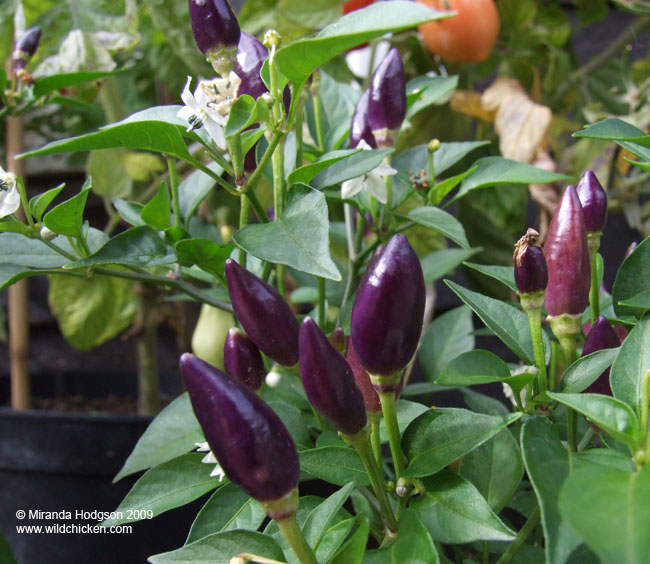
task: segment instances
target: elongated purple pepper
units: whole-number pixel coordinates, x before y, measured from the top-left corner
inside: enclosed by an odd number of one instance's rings
[[[346,357],[348,363],[354,375],[355,381],[363,396],[366,411],[370,413],[375,413],[380,414],[382,411],[379,395],[373,386],[368,373],[365,368],[361,363],[355,351],[351,339],[348,346]]]
[[[234,69],[236,62],[236,54],[241,32],[237,18],[228,0],[189,0],[189,12],[192,29],[197,46],[220,74],[227,75],[229,70]]]
[[[237,65],[234,72],[241,78],[241,83],[238,91],[238,95],[246,94],[251,96],[256,99],[260,96],[268,91],[260,75],[260,72],[264,62],[268,56],[268,50],[258,39],[247,33],[242,31],[238,46],[237,55]]]
[[[228,259],[225,264],[225,273],[230,297],[234,313],[249,337],[261,351],[280,364],[286,366],[294,366],[298,361],[298,340],[300,328],[297,320],[288,304],[274,288],[239,265],[233,259]]]
[[[582,353],[582,357],[594,352],[605,349],[618,347],[621,344],[619,338],[614,330],[608,321],[604,316],[600,316],[594,321],[583,346]],[[610,367],[600,375],[598,379],[587,388],[584,392],[591,393],[598,393],[611,396],[612,392],[609,382]]]
[[[526,234],[516,244],[513,258],[514,262],[514,273],[515,281],[518,291],[522,294],[529,294],[545,291],[548,281],[548,273],[546,261],[542,248],[538,244],[539,233],[533,229],[529,228]]]
[[[366,89],[363,93],[356,106],[352,117],[349,141],[352,148],[356,148],[362,139],[372,148],[376,148],[377,144],[370,126],[368,110],[369,106],[370,90]]]
[[[576,188],[576,191],[582,205],[586,229],[588,233],[595,233],[602,232],[607,218],[607,196],[602,186],[595,175],[591,170],[587,170],[581,178]]]
[[[416,350],[422,326],[425,302],[425,288],[421,264],[415,252],[404,235],[398,233],[390,239],[379,256],[372,259],[361,281],[353,307],[351,319],[351,337],[354,348],[360,360],[371,375],[392,376],[407,365]]]
[[[20,75],[22,70],[24,72],[25,67],[37,51],[42,35],[42,31],[40,27],[34,26],[24,31],[16,41],[12,55],[14,72]]]
[[[587,235],[580,201],[574,187],[570,185],[565,191],[551,221],[544,248],[548,270],[548,282],[545,298],[546,310],[550,316],[558,316],[563,314],[580,315],[588,305],[591,276],[591,270]]]
[[[224,366],[227,373],[236,378],[252,391],[257,392],[262,388],[266,372],[262,357],[258,348],[249,338],[236,328],[231,328],[228,332],[224,345]]]
[[[189,353],[184,353],[180,359],[180,369],[190,396],[192,406],[209,445],[229,479],[252,497],[263,502],[278,500],[296,488],[299,477],[299,464],[295,445],[283,422],[264,401],[235,378],[220,371]]]
[[[394,132],[399,129],[406,115],[406,83],[404,69],[399,52],[396,48],[392,48],[373,74],[371,82],[368,109],[368,117],[370,126],[379,148],[387,147],[392,145]]]
[[[334,348],[316,322],[309,317],[303,321],[300,332],[300,372],[303,385],[309,401],[328,423],[345,435],[354,435],[366,427],[367,419],[363,396],[356,384],[351,368],[343,356]]]

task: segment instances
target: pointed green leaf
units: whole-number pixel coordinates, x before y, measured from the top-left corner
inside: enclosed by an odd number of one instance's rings
[[[329,564],[361,564],[366,548],[369,532],[369,523],[363,519],[355,532],[338,551],[331,560]]]
[[[162,182],[156,194],[144,207],[140,213],[142,219],[145,223],[158,230],[164,230],[171,226],[171,219],[170,196],[169,189],[166,182]]]
[[[373,170],[383,162],[386,156],[392,153],[394,149],[380,149],[372,150],[358,151],[337,162],[332,163],[326,168],[317,173],[311,180],[311,184],[319,189],[323,189],[363,175]]]
[[[633,125],[616,118],[609,118],[588,126],[574,133],[573,136],[581,138],[583,137],[608,140],[626,140],[644,144],[650,147],[650,137],[642,130]]]
[[[432,282],[441,278],[452,271],[462,263],[480,250],[476,248],[467,250],[459,248],[449,248],[434,252],[421,259],[421,263],[423,271],[425,282]]]
[[[403,437],[403,447],[409,463],[402,476],[415,477],[428,476],[440,471],[446,466],[487,441],[511,423],[519,419],[521,413],[508,415],[504,417],[479,414],[461,408],[438,408],[429,410],[418,417],[408,426]]]
[[[291,190],[289,204],[280,217],[270,223],[258,225],[250,225],[234,234],[233,240],[243,249],[259,259],[286,265],[301,271],[337,281],[343,279],[329,253],[329,226],[327,205],[323,194],[308,187],[298,185]]]
[[[194,449],[196,443],[204,441],[201,429],[192,409],[188,393],[183,393],[162,410],[149,425],[137,443],[121,469],[115,477],[114,482],[134,473],[159,465]]]
[[[423,206],[410,211],[407,217],[414,222],[437,231],[450,239],[465,249],[469,249],[470,245],[467,240],[463,226],[455,217],[439,208],[428,206]]]
[[[314,548],[317,548],[332,520],[347,500],[351,492],[354,487],[354,483],[350,482],[333,494],[311,512],[304,523],[303,532],[305,538],[308,544]]]
[[[518,292],[514,278],[514,268],[511,266],[483,265],[474,263],[465,262],[464,265],[476,271],[496,279],[509,288],[514,292]]]
[[[63,183],[58,186],[31,198],[29,202],[29,209],[32,216],[36,222],[41,223],[43,215],[52,202],[65,187],[65,183]]]
[[[458,76],[442,77],[444,76],[435,76],[433,77],[427,77],[428,83],[419,89],[416,95],[409,96],[409,106],[407,112],[406,119],[410,120],[418,113],[424,109],[436,103],[449,94],[457,87],[458,81]]]
[[[59,73],[48,76],[39,77],[33,88],[33,94],[36,99],[56,91],[73,87],[83,83],[92,82],[117,74],[122,71],[108,71],[90,72],[82,71],[84,72]]]
[[[354,526],[355,522],[355,518],[351,517],[328,527],[324,534],[315,551],[316,558],[318,562],[329,562],[334,554],[339,549]]]
[[[53,208],[43,217],[43,224],[53,232],[65,236],[78,238],[82,236],[83,215],[87,199],[93,182],[88,178],[81,189],[80,193]]]
[[[362,151],[359,149],[345,149],[343,150],[337,150],[326,153],[313,162],[298,168],[291,172],[287,178],[287,182],[291,185],[299,183],[308,183],[318,174],[332,165]]]
[[[224,272],[225,262],[230,256],[234,248],[232,245],[220,245],[208,239],[196,238],[190,239],[183,239],[176,243],[175,248],[178,258],[178,262],[183,266],[190,266],[195,264],[200,268],[212,274],[219,279],[224,279]]]
[[[434,171],[436,176],[442,175],[471,152],[490,143],[489,141],[473,141],[471,142],[452,142],[442,143],[439,148],[434,154]],[[428,159],[428,144],[425,143],[412,148],[395,156],[390,165],[408,176],[409,172],[415,172],[423,170],[430,175]]]
[[[650,280],[650,237],[646,237],[623,262],[619,269],[612,289],[614,310],[619,317],[630,315],[639,318],[643,316],[647,308],[626,304],[622,304],[636,297],[641,293],[648,291],[648,280]]]
[[[333,484],[341,486],[351,482],[358,487],[369,485],[370,482],[362,462],[359,456],[354,449],[336,446],[327,446],[299,452],[301,470]]]
[[[225,136],[230,137],[241,132],[252,124],[267,121],[269,113],[269,107],[265,100],[261,97],[256,100],[252,97],[248,95],[243,95],[238,97],[232,106],[228,115],[228,119],[225,129]]]
[[[576,393],[581,392],[588,388],[592,383],[596,381],[603,372],[612,365],[618,354],[620,349],[619,347],[611,349],[605,349],[594,352],[578,359],[567,368],[562,374],[561,389],[562,393]]]
[[[439,205],[444,198],[464,180],[464,179],[475,171],[477,167],[475,166],[462,173],[445,179],[438,183],[429,191],[428,200],[432,205]]]
[[[501,521],[478,491],[472,484],[456,474],[445,470],[423,480],[427,493],[412,502],[411,507],[417,513],[433,539],[439,542],[455,544],[485,540],[505,541],[514,539],[515,533]]]

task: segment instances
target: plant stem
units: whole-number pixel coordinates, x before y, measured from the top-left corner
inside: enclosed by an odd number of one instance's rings
[[[577,450],[577,413],[571,408],[567,406],[567,444],[570,451],[575,453]],[[575,347],[576,347],[576,335],[565,335],[559,338],[560,345],[562,349],[565,361],[566,367],[570,366],[575,361],[576,355]]]
[[[318,324],[320,328],[324,330],[326,319],[326,295],[325,278],[321,277],[317,277],[318,295]]]
[[[248,225],[250,213],[250,208],[251,204],[250,199],[248,194],[243,194],[240,200],[240,207],[239,228],[240,230]],[[242,267],[246,268],[247,256],[246,251],[240,247],[238,255],[239,263]]]
[[[227,144],[233,167],[233,175],[234,175],[237,188],[241,191],[245,185],[244,168],[243,170],[244,162],[244,158],[241,140],[241,134],[237,133],[227,138]]]
[[[598,251],[600,244],[601,233],[591,233],[588,235],[589,241],[589,248],[591,272],[591,282],[589,298],[590,310],[590,319],[592,323],[599,317],[600,313],[599,296],[599,292],[598,261]]]
[[[291,546],[302,564],[319,564],[312,549],[308,544],[296,521],[296,515],[292,514],[291,516],[275,520],[279,528]]]
[[[315,122],[317,139],[316,140],[318,147],[321,151],[325,151],[325,145],[323,132],[322,117],[322,107],[320,93],[313,93],[312,102],[313,100],[314,114],[314,120]]]
[[[138,413],[142,415],[155,415],[160,409],[160,396],[157,365],[157,289],[152,284],[140,283],[136,289],[138,297],[138,315],[137,324],[140,330],[137,340],[138,376],[139,389],[138,394]]]
[[[380,424],[382,417],[381,412],[373,412],[368,414],[370,422],[370,433],[372,450],[376,461],[379,468],[382,468],[381,439],[380,441]]]
[[[405,456],[402,449],[399,428],[395,407],[395,390],[383,391],[378,392],[380,399],[384,419],[389,440],[389,443],[395,471],[396,481],[401,477],[401,474],[405,467]]]
[[[497,564],[508,564],[520,550],[528,537],[538,524],[541,514],[539,504],[533,511],[517,535],[497,562]]]
[[[175,159],[169,157],[167,158],[172,204],[172,208],[174,216],[174,226],[180,227],[182,224],[179,200],[179,178]]]
[[[641,448],[645,448],[645,462],[650,454],[650,433],[648,428],[649,424],[650,396],[650,369],[648,369],[643,376],[642,387],[643,385],[642,394],[641,415],[640,419],[641,423],[641,440],[640,442]]]
[[[543,343],[543,338],[541,322],[541,308],[533,308],[525,309],[528,319],[533,346],[536,367],[538,371],[537,380],[538,393],[543,393],[547,391],[548,382],[547,378],[545,357]]]

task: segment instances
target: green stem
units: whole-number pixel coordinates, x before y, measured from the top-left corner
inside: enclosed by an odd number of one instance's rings
[[[546,392],[548,383],[546,369],[541,320],[541,308],[524,308],[527,315],[530,329],[534,352],[535,364],[538,371],[537,382],[538,393],[542,393]]]
[[[154,415],[161,410],[157,360],[157,336],[158,332],[157,311],[158,313],[157,288],[153,285],[140,282],[137,286],[138,302],[138,315],[136,324],[140,330],[136,340],[138,367],[138,414],[143,415]]]
[[[233,167],[233,171],[237,187],[241,192],[246,182],[244,174],[244,158],[241,140],[241,134],[237,133],[227,138],[227,144]]]
[[[591,269],[591,282],[589,298],[590,308],[590,318],[592,323],[600,316],[599,291],[598,262],[598,251],[600,244],[601,233],[589,233],[589,249]]]
[[[537,506],[516,536],[516,537],[511,543],[496,564],[508,564],[520,550],[528,537],[535,528],[539,522],[541,514],[539,505]]]
[[[379,391],[379,395],[389,441],[390,448],[395,470],[396,482],[400,478],[405,466],[405,456],[402,449],[399,428],[395,407],[395,393],[393,389],[388,391]]]
[[[588,446],[592,439],[595,434],[595,431],[590,426],[589,428],[585,433],[577,447],[577,451],[580,452],[582,451]]]
[[[272,157],[278,144],[283,140],[284,133],[280,132],[275,132],[269,143],[269,144],[254,172],[250,176],[246,185],[246,191],[251,192],[254,190],[262,175],[264,169]]]
[[[398,530],[398,526],[385,489],[383,477],[372,450],[371,441],[368,433],[365,429],[355,436],[344,435],[345,440],[354,446],[363,463],[378,501],[383,516],[389,529],[394,532]]]
[[[642,448],[645,447],[645,456],[646,460],[650,452],[650,433],[648,428],[649,424],[650,396],[650,369],[648,369],[643,376],[642,388],[642,394],[641,415],[640,419],[641,423],[641,439],[640,444]]]
[[[567,443],[568,447],[571,452],[577,452],[577,413],[571,408],[567,406]],[[559,338],[560,345],[562,349],[566,367],[570,366],[576,359],[576,335],[564,335]]]
[[[23,208],[25,216],[30,227],[34,231],[36,230],[34,221],[29,209],[29,204],[27,196],[26,190],[23,179],[16,175],[16,187],[19,193],[21,204]]]
[[[293,550],[302,564],[319,564],[312,549],[308,544],[296,521],[296,515],[292,514],[291,516],[275,520],[279,528],[291,546]]]
[[[172,202],[172,208],[174,216],[174,225],[181,227],[181,216],[179,200],[179,178],[175,159],[171,158],[167,158],[167,162],[168,168]]]
[[[317,137],[316,141],[320,150],[323,151],[325,150],[325,146],[323,130],[322,117],[322,106],[321,101],[320,94],[314,94],[312,99],[313,103],[314,111],[314,118],[316,129],[316,133]]]
[[[246,192],[246,196],[250,201],[255,212],[258,216],[261,222],[266,223],[269,221],[268,216],[266,212],[259,201],[256,195],[253,191]]]
[[[557,386],[557,378],[558,356],[558,346],[556,342],[552,340],[551,347],[551,359],[549,381],[550,379],[550,388],[553,389]]]
[[[243,194],[240,200],[240,206],[239,229],[241,229],[248,225],[250,213],[251,202],[248,194]],[[246,268],[246,251],[240,247],[238,255],[239,263],[242,267]]]
[[[318,324],[320,328],[324,330],[326,319],[326,295],[325,278],[321,277],[317,277],[318,295]]]
[[[369,412],[368,414],[370,422],[370,430],[371,444],[374,456],[378,466],[382,469],[381,439],[380,441],[380,424],[382,417],[381,412]]]

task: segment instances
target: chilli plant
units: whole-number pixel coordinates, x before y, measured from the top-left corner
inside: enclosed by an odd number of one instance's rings
[[[377,66],[365,92],[335,80],[326,70],[329,62],[352,47],[452,15],[405,1],[381,2],[346,15],[314,36],[287,43],[272,29],[260,40],[242,32],[227,0],[189,0],[189,12],[196,43],[219,77],[195,82],[190,76],[181,95],[184,105],[153,107],[87,135],[50,143],[29,156],[120,147],[163,153],[168,161],[168,175],[147,203],[115,199],[113,205],[127,227],[110,237],[83,220],[91,179],[70,199],[54,206],[57,187],[28,201],[20,178],[3,173],[0,207],[3,214],[1,286],[38,274],[74,277],[113,276],[155,285],[171,299],[193,300],[234,314],[232,329],[212,346],[224,353],[220,368],[186,351],[179,360],[186,390],[154,419],[115,479],[146,470],[107,523],[112,525],[154,516],[212,493],[196,517],[183,547],[150,557],[151,563],[230,562],[374,563],[393,562],[597,562],[646,564],[650,559],[650,438],[648,431],[650,387],[650,241],[644,239],[621,263],[611,294],[601,285],[604,266],[598,251],[607,213],[607,197],[595,175],[588,170],[575,186],[567,187],[544,239],[532,228],[514,245],[514,267],[476,265],[467,260],[480,249],[470,248],[462,224],[443,208],[486,186],[553,182],[572,179],[494,155],[467,162],[482,142],[431,142],[395,152],[412,116],[453,90],[455,77],[419,76],[407,82],[399,51],[393,47]],[[432,283],[463,263],[510,289],[512,302],[498,300],[445,280],[463,304],[431,320]],[[650,168],[649,135],[612,118],[575,134],[613,141],[637,156],[634,166]],[[205,221],[207,200],[218,196],[237,212],[233,236]],[[513,353],[506,360],[487,350],[475,349],[472,313]],[[430,395],[452,388],[460,390],[467,408],[431,406]],[[421,256],[424,238],[446,238],[456,245]],[[471,387],[486,384],[503,388],[509,405]],[[425,381],[411,382],[416,355]],[[26,224],[13,215],[22,203]]]

